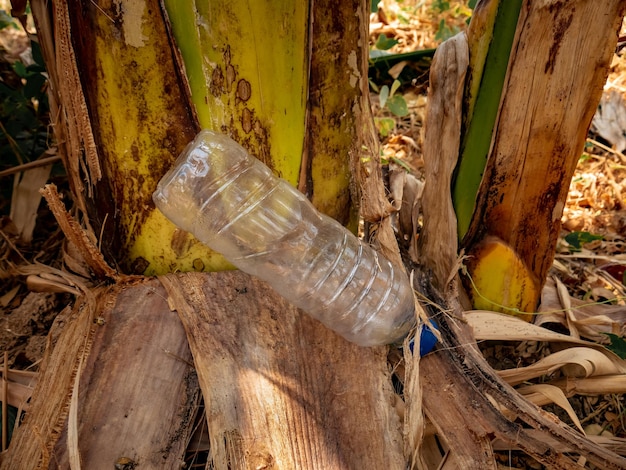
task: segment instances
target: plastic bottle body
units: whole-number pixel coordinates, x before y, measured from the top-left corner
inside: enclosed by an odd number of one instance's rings
[[[318,212],[308,199],[285,181],[275,177],[265,165],[247,154],[243,148],[226,136],[205,130],[186,148],[170,171],[161,180],[153,197],[158,208],[177,226],[192,233],[199,240],[220,253],[238,268],[267,282],[282,296],[347,339],[363,346],[389,344],[405,336],[414,323],[414,307],[413,292],[406,274],[382,257],[333,219]]]

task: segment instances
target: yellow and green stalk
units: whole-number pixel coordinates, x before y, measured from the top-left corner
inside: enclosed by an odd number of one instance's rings
[[[453,203],[457,217],[457,231],[459,240],[469,254],[465,274],[465,283],[475,308],[518,314],[535,310],[538,294],[538,282],[525,263],[506,242],[490,235],[489,228],[476,240],[471,243],[464,239],[476,214],[476,203],[486,167],[498,115],[522,1],[487,0],[479,2],[472,18],[468,33],[468,42],[470,57],[464,98],[463,134],[461,139],[460,156],[455,173],[452,189]]]
[[[458,235],[467,258],[465,284],[476,308],[485,308],[518,314],[535,311],[553,257],[570,180],[583,147],[588,127],[600,97],[616,41],[615,33],[623,7],[619,2],[607,2],[607,14],[597,15],[598,5],[580,0],[574,0],[570,8],[551,8],[542,3],[529,0],[489,0],[480,2],[469,28],[470,69],[466,95],[464,130],[452,198],[459,221]],[[546,29],[545,24],[560,25]],[[607,28],[607,17],[613,24]]]
[[[464,100],[463,134],[461,141],[460,155],[453,184],[453,201],[457,218],[457,230],[460,241],[464,238],[469,228],[475,208],[476,199],[488,159],[492,137],[497,117],[522,0],[484,0],[479,2],[472,18],[468,33],[468,43],[470,54],[470,62]]]
[[[306,193],[321,210],[346,223],[351,217],[349,157],[356,126],[352,111],[353,97],[361,91],[351,80],[361,72],[355,52],[359,37],[351,33],[359,30],[352,3],[336,8],[351,25],[347,30],[346,52],[333,49],[329,37],[340,44],[345,38],[326,28],[345,28],[347,24],[312,22],[312,5],[307,2],[232,0],[191,1],[123,0],[81,3],[73,0],[68,4],[70,26],[79,38],[68,53],[74,55],[83,82],[77,93],[83,93],[104,175],[87,198],[93,201],[95,226],[103,229],[104,251],[123,271],[151,275],[178,271],[230,269],[222,256],[202,245],[189,234],[174,227],[152,204],[151,196],[159,179],[201,128],[210,128],[231,136],[283,178]],[[320,19],[332,4],[315,2]],[[323,77],[310,70],[331,61]],[[309,94],[311,82],[316,95]]]

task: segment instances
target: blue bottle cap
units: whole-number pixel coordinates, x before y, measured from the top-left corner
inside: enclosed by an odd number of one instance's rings
[[[431,320],[429,326],[423,323],[419,325],[420,335],[420,357],[424,356],[433,350],[437,342],[437,336],[433,333],[432,328],[438,330],[437,326],[435,322]],[[409,346],[411,352],[414,353],[414,339],[410,339]]]

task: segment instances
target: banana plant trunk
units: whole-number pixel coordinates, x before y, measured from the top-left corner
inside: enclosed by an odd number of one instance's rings
[[[566,427],[550,425],[544,414],[532,410],[509,389],[492,378],[463,318],[459,295],[461,276],[474,308],[496,310],[519,315],[536,311],[541,290],[552,262],[568,187],[604,85],[626,6],[622,0],[557,2],[482,0],[476,8],[467,35],[460,34],[439,46],[432,63],[424,142],[425,180],[422,201],[424,221],[417,242],[417,261],[430,278],[430,284],[446,297],[447,312],[432,312],[442,328],[442,349],[420,361],[423,409],[442,439],[450,450],[440,468],[497,468],[492,451],[493,434],[507,440],[517,432],[526,433],[524,426],[508,428],[513,422],[499,419],[489,399],[517,417],[530,428],[547,430],[564,441],[569,449],[584,448],[579,454],[592,458],[597,468],[622,468],[626,461],[587,442],[580,442]],[[580,464],[546,446],[534,436],[517,434],[514,444],[548,468],[582,468]],[[426,468],[434,442],[424,439],[417,444],[416,461]],[[510,41],[504,57],[501,49],[505,40]],[[409,400],[406,414],[415,412]],[[463,298],[465,310],[473,306]],[[472,398],[474,389],[480,390],[479,397]],[[466,265],[459,277],[459,263]],[[493,47],[499,49],[495,57],[491,56]],[[485,76],[495,72],[499,79]]]
[[[601,96],[624,13],[624,3],[616,0],[568,2],[566,7],[556,2],[508,1],[482,1],[468,32],[470,63],[467,82],[478,87],[476,100],[466,89],[466,112],[474,102],[473,115],[466,115],[461,139],[462,157],[457,167],[455,201],[459,223],[460,246],[467,257],[464,282],[476,308],[503,311],[531,319],[538,306],[542,289],[553,260],[570,181],[582,152],[589,127]],[[486,37],[492,37],[483,69],[478,65]],[[503,43],[509,45],[502,57],[497,54]],[[473,151],[476,162],[468,163],[468,155]]]

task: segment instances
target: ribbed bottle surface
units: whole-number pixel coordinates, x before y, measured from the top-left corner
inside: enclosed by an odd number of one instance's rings
[[[156,206],[175,224],[221,254],[238,268],[265,281],[286,299],[347,339],[363,346],[381,345],[395,342],[407,334],[414,322],[413,292],[406,274],[397,268],[333,219],[318,212],[307,198],[285,181],[274,176],[268,168],[230,138],[205,129],[188,146],[160,182],[153,196]]]

